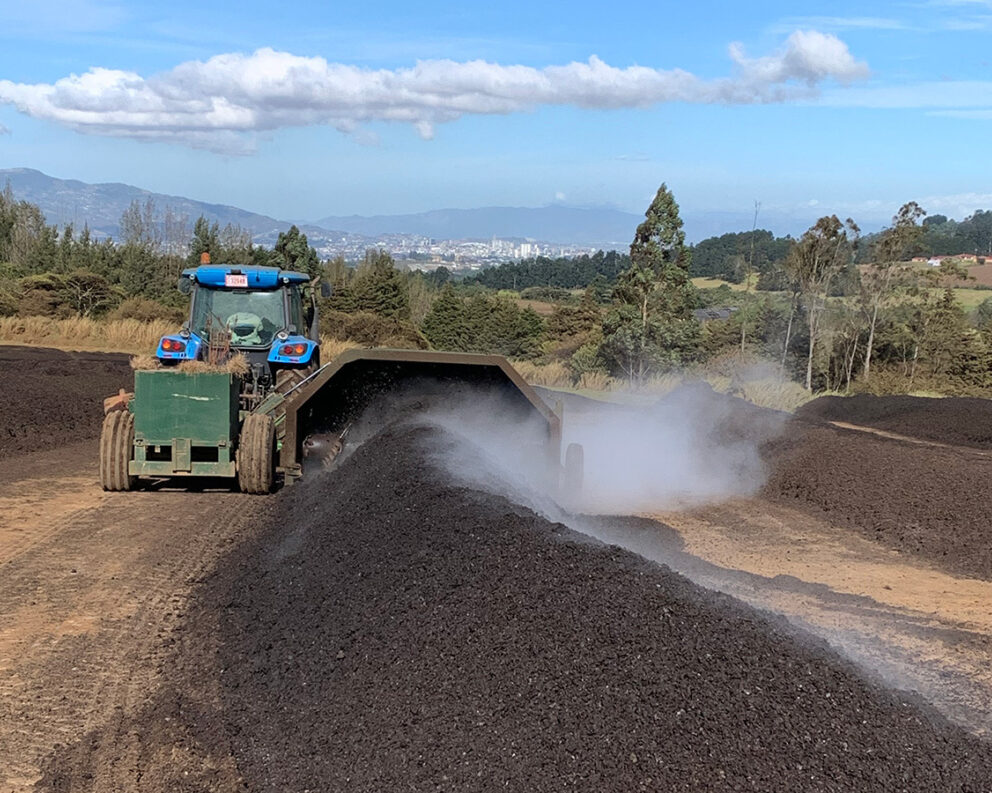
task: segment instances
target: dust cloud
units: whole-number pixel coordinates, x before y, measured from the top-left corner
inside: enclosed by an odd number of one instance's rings
[[[583,446],[584,480],[580,493],[564,491],[560,466],[546,455],[547,429],[541,416],[510,414],[504,404],[484,396],[437,404],[417,420],[445,430],[433,456],[455,481],[507,497],[557,520],[562,520],[556,505],[574,513],[623,515],[694,507],[755,494],[763,485],[766,473],[760,452],[761,445],[779,435],[786,415],[757,408],[744,401],[718,394],[705,384],[683,386],[651,405],[625,406],[565,395],[562,450],[574,442]]]

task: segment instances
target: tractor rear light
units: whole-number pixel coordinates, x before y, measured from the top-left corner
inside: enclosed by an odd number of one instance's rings
[[[162,342],[162,350],[168,352],[184,352],[186,348],[186,343],[181,341],[170,339],[164,339]]]
[[[298,356],[302,355],[306,352],[307,346],[306,344],[299,343],[293,346],[294,354]]]
[[[284,345],[280,348],[279,353],[284,356],[302,356],[306,351],[308,346],[304,343],[298,343],[294,344],[288,344]]]

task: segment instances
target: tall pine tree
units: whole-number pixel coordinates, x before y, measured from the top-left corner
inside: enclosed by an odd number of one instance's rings
[[[691,312],[697,305],[697,293],[689,277],[690,252],[685,245],[685,237],[677,203],[666,185],[662,183],[645,214],[645,220],[638,226],[630,249],[631,267],[619,275],[613,294],[613,307],[604,323],[603,355],[615,374],[639,381],[653,374],[683,364],[691,357],[700,329]]]

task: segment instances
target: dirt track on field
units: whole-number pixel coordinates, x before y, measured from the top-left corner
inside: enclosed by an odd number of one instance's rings
[[[72,744],[120,712],[140,705],[153,688],[193,587],[239,533],[250,512],[243,500],[232,494],[165,493],[105,494],[98,488],[95,444],[91,442],[19,460],[23,470],[12,472],[9,461],[0,467],[3,483],[0,490],[0,638],[0,791],[27,790],[40,775],[40,764],[57,744]],[[52,476],[55,470],[69,471],[67,476]]]
[[[423,431],[394,430],[357,451],[339,470],[270,498],[159,489],[107,495],[97,489],[93,442],[0,460],[0,792],[24,791],[44,774],[41,790],[505,789],[664,790],[992,790],[992,748],[949,723],[914,696],[891,693],[879,681],[915,689],[974,736],[989,729],[990,591],[984,502],[964,489],[986,478],[988,458],[964,449],[936,449],[834,428],[819,418],[794,423],[766,451],[771,478],[760,496],[644,520],[599,518],[593,530],[739,600],[710,593],[621,549],[602,547],[505,500],[446,483],[423,457]],[[789,616],[871,668],[853,667],[823,644],[753,610],[740,601]],[[957,497],[956,522],[944,513]],[[842,460],[841,475],[821,475]]]

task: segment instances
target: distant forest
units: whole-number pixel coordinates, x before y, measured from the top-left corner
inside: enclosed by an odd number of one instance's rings
[[[923,234],[916,255],[941,255],[974,254],[978,256],[992,256],[992,211],[979,210],[961,221],[956,221],[940,214],[934,214],[922,219]],[[866,236],[859,251],[858,262],[862,263],[872,261],[873,243],[881,233]]]
[[[477,284],[495,289],[519,290],[535,287],[582,288],[599,279],[613,285],[618,275],[631,267],[628,253],[599,251],[595,254],[569,258],[536,257],[489,268],[464,280],[468,284]],[[759,229],[752,231],[734,232],[708,238],[688,247],[691,255],[689,276],[716,278],[735,283],[742,283],[747,272],[767,273],[780,271],[795,241],[791,236],[777,237],[769,230]],[[979,210],[960,222],[937,214],[925,218],[922,223],[923,233],[911,254],[920,256],[966,254],[992,257],[992,211]],[[875,246],[882,232],[862,236],[856,255],[856,263],[863,264],[873,261]]]
[[[568,258],[537,257],[509,263],[486,269],[465,279],[465,284],[476,284],[494,289],[520,290],[532,287],[555,287],[565,289],[585,288],[595,281],[604,279],[608,284],[613,284],[620,273],[630,268],[630,257],[626,253],[598,251],[594,254]]]
[[[564,258],[537,257],[506,263],[486,269],[465,279],[464,284],[476,284],[494,289],[519,290],[538,287],[554,287],[564,289],[584,288],[596,282],[615,283],[618,276],[631,267],[629,253],[615,251],[599,251],[592,255]],[[730,233],[707,239],[689,248],[691,255],[690,276],[719,278],[736,283],[742,282],[750,262],[753,273],[771,269],[785,259],[794,240],[790,237],[776,238],[770,231],[758,230],[753,232]],[[752,259],[752,237],[754,242]]]

